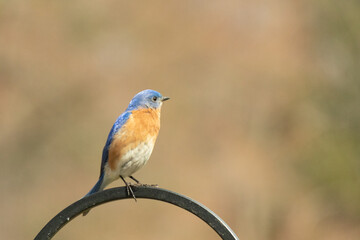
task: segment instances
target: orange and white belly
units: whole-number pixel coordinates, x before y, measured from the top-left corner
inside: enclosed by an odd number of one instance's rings
[[[125,177],[131,176],[133,174],[145,165],[149,159],[153,150],[155,141],[151,140],[149,140],[139,144],[139,145],[132,149],[131,149],[121,157],[116,168],[117,173],[122,176]]]
[[[153,150],[154,146],[160,127],[160,110],[148,109],[143,109],[139,110],[134,110],[126,123],[114,137],[112,142],[108,150],[108,161],[105,167],[105,185],[119,178],[119,176],[126,177],[130,176],[144,166],[149,159]]]
[[[128,147],[127,151],[122,153],[118,155],[117,159],[113,159],[111,163],[105,166],[105,173],[108,184],[117,179],[121,176],[125,178],[132,175],[146,164],[150,157],[152,153],[154,146],[156,137],[148,137],[150,138],[146,141],[135,144],[135,143],[130,147]]]

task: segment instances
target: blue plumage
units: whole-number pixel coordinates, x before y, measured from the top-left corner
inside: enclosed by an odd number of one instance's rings
[[[153,90],[148,89],[138,93],[134,97],[130,102],[126,110],[117,118],[110,131],[102,153],[102,159],[101,163],[100,176],[97,182],[94,186],[85,196],[85,197],[102,190],[109,184],[117,179],[121,178],[124,182],[128,190],[136,201],[135,196],[129,184],[123,179],[129,177],[139,183],[132,175],[148,161],[152,152],[160,126],[160,110],[163,102],[170,98],[164,97],[159,93]],[[85,215],[90,211],[88,210],[82,214]],[[134,131],[141,128],[141,131]],[[144,139],[139,141],[136,139]]]
[[[134,97],[129,104],[128,109],[127,107],[126,111],[131,111],[136,110],[140,108],[158,108],[162,103],[163,99],[167,100],[168,98],[162,96],[159,92],[152,90],[148,89],[138,93],[138,94],[134,96]]]
[[[103,149],[102,160],[100,172],[100,177],[103,173],[105,164],[108,160],[108,150],[114,136],[119,130],[126,122],[131,115],[131,111],[136,110],[142,107],[145,108],[155,108],[159,107],[162,101],[160,101],[163,97],[159,92],[152,90],[148,89],[138,93],[134,97],[130,102],[125,112],[118,117],[111,129],[109,134],[105,145]],[[159,99],[159,101],[156,100],[153,99]]]
[[[99,191],[101,186],[103,182],[104,176],[105,175],[101,174],[97,182],[93,187],[84,197],[86,197],[90,195]]]
[[[110,131],[105,145],[103,149],[101,166],[100,175],[101,176],[103,175],[105,164],[107,163],[108,159],[108,150],[110,145],[112,141],[114,136],[119,130],[126,122],[130,116],[132,112],[126,111],[119,116],[113,125]]]

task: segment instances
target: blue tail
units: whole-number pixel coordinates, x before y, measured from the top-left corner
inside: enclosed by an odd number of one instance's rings
[[[102,182],[103,184],[104,175],[102,175],[104,174],[100,175],[99,179],[92,189],[82,198],[84,198],[97,192],[103,189],[101,189]],[[85,216],[89,213],[90,209],[87,210],[83,212],[83,216]]]
[[[104,176],[103,174],[101,175],[100,176],[97,182],[93,187],[84,197],[86,197],[101,190],[100,188],[103,182]]]

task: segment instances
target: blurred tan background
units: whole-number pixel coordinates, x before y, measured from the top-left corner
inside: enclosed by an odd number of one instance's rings
[[[147,88],[155,89],[172,99],[163,106],[161,131],[150,162],[134,176],[145,183],[156,183],[163,187],[186,195],[204,204],[225,220],[242,240],[360,239],[360,2],[356,0],[340,1],[288,1],[284,0],[232,1],[85,1],[1,0],[0,5],[0,190],[0,239],[32,239],[55,214],[87,193],[98,178],[102,149],[112,124],[136,93]],[[78,217],[59,232],[54,239],[219,239],[214,231],[191,214],[167,204],[141,199],[136,205],[133,201],[118,201],[96,208],[86,217]],[[124,185],[119,180],[110,187]]]

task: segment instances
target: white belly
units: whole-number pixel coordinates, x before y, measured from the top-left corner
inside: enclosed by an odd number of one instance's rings
[[[127,177],[132,175],[133,174],[146,164],[150,157],[154,146],[153,141],[148,141],[140,144],[136,147],[134,149],[130,150],[125,154],[123,155],[118,163],[117,170],[119,175],[123,177]]]
[[[146,164],[150,157],[154,147],[155,139],[151,138],[147,141],[141,143],[134,148],[130,150],[125,154],[121,156],[121,157],[117,162],[116,168],[112,170],[107,164],[105,167],[105,176],[103,184],[103,187],[105,187],[112,182],[116,180],[121,176],[125,178],[130,176],[133,174]]]

